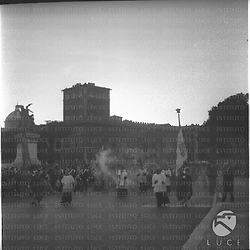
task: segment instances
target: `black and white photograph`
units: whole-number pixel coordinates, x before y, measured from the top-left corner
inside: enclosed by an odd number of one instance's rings
[[[0,45],[1,57],[1,210],[2,223],[1,249],[8,250],[234,250],[250,250],[249,241],[249,104],[248,81],[248,0],[167,0],[163,1],[94,1],[11,3],[1,5]]]

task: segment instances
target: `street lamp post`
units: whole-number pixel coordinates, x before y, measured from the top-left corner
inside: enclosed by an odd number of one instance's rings
[[[181,109],[179,108],[177,108],[176,111],[178,115],[179,128],[180,126],[181,128],[180,117],[180,113]]]

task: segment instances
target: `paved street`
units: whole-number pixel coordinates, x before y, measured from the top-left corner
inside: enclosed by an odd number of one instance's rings
[[[3,239],[4,249],[13,250],[56,250],[103,249],[117,249],[121,250],[134,249],[154,250],[163,249],[181,249],[192,233],[211,209],[213,201],[213,196],[199,196],[198,191],[192,198],[188,207],[179,207],[176,199],[173,194],[170,198],[172,207],[156,207],[154,194],[151,190],[147,195],[139,195],[135,190],[131,190],[128,197],[117,197],[114,191],[96,192],[89,190],[87,194],[76,193],[73,199],[73,204],[69,206],[60,204],[60,195],[49,195],[45,197],[41,205],[36,207],[30,204],[33,198],[29,197],[17,197],[5,198],[2,200],[3,224]],[[236,197],[236,203],[249,198],[246,197]]]
[[[75,196],[71,206],[63,206],[59,204],[60,196],[49,196],[44,199],[42,206],[38,207],[33,207],[30,203],[30,197],[20,198],[9,198],[4,200],[3,207],[3,215],[4,233],[3,240],[5,249],[72,249],[164,249],[171,249],[170,246],[178,246],[179,248],[184,244],[188,237],[201,220],[207,213],[211,207],[207,206],[212,201],[212,197],[202,201],[197,199],[192,200],[190,207],[163,207],[157,208],[155,205],[155,198],[152,193],[147,196],[136,196],[136,193],[131,193],[130,197],[116,197],[113,192],[100,193],[96,192],[90,192],[86,194]],[[173,197],[171,199],[173,206],[176,201]],[[204,203],[207,207],[200,207]]]

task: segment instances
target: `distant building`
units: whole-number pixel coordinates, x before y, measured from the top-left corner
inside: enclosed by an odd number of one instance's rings
[[[110,91],[111,89],[103,87],[95,86],[95,83],[83,83],[85,84],[78,83],[74,85],[70,88],[66,88],[62,90],[63,92],[63,121],[69,123],[84,122],[89,121],[93,122],[94,121],[105,121],[109,120],[110,112]]]
[[[110,89],[108,88],[95,86],[95,83],[77,83],[71,87],[63,90],[63,121],[46,120],[46,124],[34,125],[34,131],[41,136],[37,140],[37,155],[39,160],[45,164],[51,164],[61,162],[68,164],[75,162],[79,163],[93,160],[100,151],[110,149],[117,162],[123,166],[134,164],[139,161],[145,164],[155,164],[165,168],[168,165],[174,165],[176,161],[176,156],[177,138],[180,127],[167,124],[160,124],[140,122],[135,122],[116,115],[110,116]],[[5,124],[5,129],[2,130],[2,163],[14,162],[16,156],[17,146],[15,139],[15,135],[23,131],[18,127],[22,120],[20,111],[16,105],[16,109],[6,117]],[[209,152],[203,148],[207,148],[207,135],[208,131],[204,131],[202,126],[196,125],[182,127],[183,135],[185,139],[185,144],[188,151],[188,160],[195,161],[202,159],[207,159]]]
[[[21,112],[20,112],[17,104],[15,107],[15,110],[8,115],[5,120],[5,129],[13,129],[17,128],[20,124],[22,119],[21,114]]]
[[[110,120],[113,121],[122,121],[122,119],[123,117],[118,116],[114,115],[112,116],[110,116]]]

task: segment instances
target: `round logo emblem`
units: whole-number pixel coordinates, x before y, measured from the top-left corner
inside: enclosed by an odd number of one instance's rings
[[[218,213],[212,222],[212,229],[213,231],[216,235],[221,237],[229,235],[234,229],[236,225],[236,216],[233,211],[229,210],[223,210]]]

